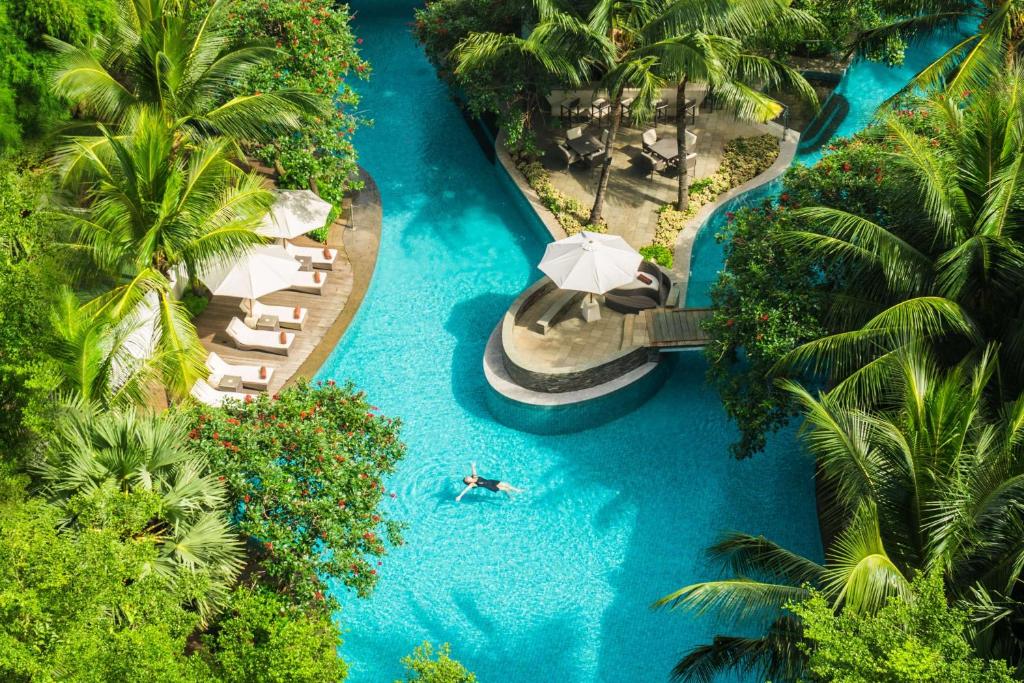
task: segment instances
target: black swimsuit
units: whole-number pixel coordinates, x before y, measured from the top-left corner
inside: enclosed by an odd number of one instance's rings
[[[500,481],[487,479],[480,477],[478,477],[475,482],[478,487],[482,487],[495,492],[499,491],[498,484],[499,486]]]

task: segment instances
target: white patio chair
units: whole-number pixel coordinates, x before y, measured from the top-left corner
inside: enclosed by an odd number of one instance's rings
[[[292,273],[288,273],[286,277],[291,283],[288,289],[294,291],[322,295],[324,286],[327,280],[327,274],[320,271],[315,270],[313,271],[297,271]]]
[[[261,316],[268,315],[277,317],[279,326],[283,328],[302,330],[308,315],[308,309],[301,307],[294,307],[265,304],[257,300],[252,300],[252,317],[253,325]],[[239,305],[240,310],[248,317],[249,311],[244,300]],[[244,321],[248,323],[249,319]]]
[[[285,240],[284,248],[286,252],[293,256],[301,256],[310,258],[314,268],[332,271],[338,254],[337,250],[326,247],[312,247],[296,245]]]
[[[221,407],[226,400],[231,399],[242,401],[252,395],[244,392],[238,392],[222,391],[215,388],[203,380],[198,380],[193,386],[190,393],[194,398],[204,404],[214,407]]]

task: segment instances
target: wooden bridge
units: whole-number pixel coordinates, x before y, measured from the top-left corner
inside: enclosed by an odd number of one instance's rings
[[[656,308],[642,311],[637,315],[636,326],[646,327],[646,342],[642,345],[652,348],[666,350],[677,348],[691,348],[705,346],[710,339],[710,335],[703,329],[702,322],[712,317],[713,308]]]

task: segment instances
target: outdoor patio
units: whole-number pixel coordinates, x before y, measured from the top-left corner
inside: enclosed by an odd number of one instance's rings
[[[659,139],[676,139],[675,113],[670,111],[670,123],[662,122],[637,128],[630,120],[624,120],[614,147],[613,166],[604,208],[604,217],[611,233],[619,234],[635,249],[651,243],[655,233],[658,210],[667,203],[674,202],[677,195],[677,177],[673,168],[651,174],[650,168],[641,156],[643,130],[655,128]],[[551,181],[556,188],[590,207],[600,176],[600,162],[589,165],[584,161],[573,163],[568,171],[557,146],[565,141],[567,128],[579,125],[585,125],[584,135],[600,139],[610,122],[607,116],[601,124],[578,122],[567,125],[556,114],[548,120],[547,125],[538,129],[542,148],[546,151],[543,162],[551,174]],[[687,129],[696,135],[696,167],[690,181],[716,173],[720,165],[725,144],[732,139],[767,134],[780,134],[781,128],[775,125],[755,124],[740,121],[730,112],[701,110],[699,106],[697,114]]]

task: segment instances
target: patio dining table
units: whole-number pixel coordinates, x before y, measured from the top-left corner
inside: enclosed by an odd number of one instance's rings
[[[584,157],[589,157],[593,155],[604,151],[604,146],[598,139],[592,137],[582,137],[568,140],[568,145],[577,153]]]
[[[678,142],[673,138],[663,138],[657,140],[652,146],[651,144],[648,150],[668,163],[674,163],[678,156]]]

